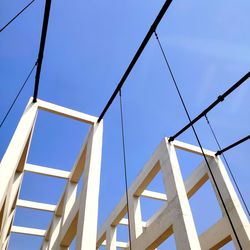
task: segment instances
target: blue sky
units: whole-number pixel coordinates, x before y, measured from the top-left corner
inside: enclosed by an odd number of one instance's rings
[[[162,5],[165,1],[112,1],[66,1],[52,1],[51,12],[40,82],[39,98],[93,115],[98,116],[112,93]],[[194,117],[234,83],[249,71],[250,59],[249,9],[250,5],[249,1],[203,1],[193,0],[187,1],[175,0],[164,17],[157,30],[190,113]],[[188,122],[179,100],[157,44],[156,39],[152,37],[125,84],[123,94],[128,173],[128,182],[132,182],[164,136],[171,136]],[[36,0],[32,6],[16,21],[0,34],[0,79],[0,117],[3,117],[23,81],[36,60],[39,47],[44,5],[44,0]],[[41,112],[39,115],[28,161],[35,164],[70,170],[87,130],[87,126],[79,123]],[[104,137],[101,180],[99,226],[113,209],[125,191],[122,164],[122,155],[118,99],[116,99],[104,119]],[[249,134],[250,111],[249,106],[250,85],[248,80],[222,103],[208,114],[223,147]],[[26,174],[20,198],[56,204],[65,182],[58,180],[54,184],[50,178]],[[200,233],[219,218],[220,214],[210,187],[208,184],[191,202],[197,228]],[[249,141],[226,153],[230,165],[248,206],[250,208],[249,176]],[[2,157],[29,98],[33,93],[34,73],[0,132],[0,157]],[[44,228],[48,225],[51,215],[38,212],[31,212],[26,209],[18,209],[15,221],[16,225]],[[29,1],[3,0],[0,9],[0,24],[3,25]],[[11,236],[10,249],[36,249],[42,239],[16,235]],[[195,124],[203,146],[216,151],[216,145],[204,119]],[[184,177],[188,176],[200,159],[180,154],[180,162]],[[197,144],[191,130],[177,138],[186,142]],[[143,201],[143,206],[146,216],[160,205]],[[164,191],[160,176],[152,185],[152,189]],[[201,205],[207,195],[212,197],[205,210]],[[166,246],[158,249],[173,249],[173,239]],[[50,183],[41,189],[38,184],[46,181]],[[119,237],[124,238],[126,234],[122,228]],[[224,249],[233,249],[231,244]],[[55,194],[50,191],[53,187]]]

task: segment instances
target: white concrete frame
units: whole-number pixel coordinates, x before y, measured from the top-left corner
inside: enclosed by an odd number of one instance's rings
[[[97,124],[97,117],[92,116],[69,109],[40,100],[35,103],[33,103],[31,98],[19,123],[0,165],[0,250],[8,249],[9,238],[11,233],[16,233],[32,235],[44,237],[43,243],[40,249],[68,249],[72,241],[76,236],[76,250],[94,250],[96,245],[98,206],[101,159],[103,125],[102,121]],[[84,142],[79,156],[71,172],[29,164],[26,162],[37,115],[39,110],[44,110],[62,116],[83,122],[91,125],[87,137]],[[58,178],[66,179],[67,183],[64,191],[57,205],[48,204],[18,199],[23,177],[26,171]],[[17,226],[12,226],[17,206],[27,208],[53,212],[54,215],[48,230],[44,230]],[[83,177],[83,186],[78,196],[76,195],[77,185],[82,175]]]
[[[76,236],[76,250],[91,250],[98,249],[102,244],[109,250],[114,250],[118,248],[129,249],[129,242],[118,242],[116,238],[117,224],[128,226],[128,220],[124,218],[127,212],[126,196],[124,195],[97,234],[98,202],[100,175],[102,142],[103,124],[97,122],[97,118],[92,116],[39,100],[34,104],[31,99],[28,104],[9,145],[0,165],[0,250],[8,249],[8,245],[11,233],[17,233],[44,237],[41,250],[49,250],[68,249],[72,241]],[[200,148],[192,145],[177,141],[169,143],[165,137],[129,189],[128,193],[129,199],[130,223],[132,242],[132,250],[155,249],[172,234],[174,235],[177,249],[181,250],[218,249],[232,240],[236,249],[240,249],[223,207],[220,201],[212,178],[204,161],[197,167],[185,182],[183,180],[175,149],[178,149],[201,155]],[[90,129],[72,171],[65,171],[26,163],[37,114],[39,109],[90,124]],[[222,162],[212,151],[204,150],[206,156],[225,204],[241,245],[244,249],[250,249],[250,225],[228,175]],[[29,172],[64,179],[68,182],[57,205],[48,204],[18,199],[23,177],[25,172]],[[199,190],[206,181],[210,181],[213,187],[222,211],[222,218],[201,235],[197,234],[189,203],[189,199]],[[21,207],[52,212],[53,218],[47,230],[22,227],[12,225],[17,207]],[[140,202],[140,196],[151,199],[162,200],[164,204],[159,211],[152,216],[148,221],[142,221]],[[162,193],[150,191],[146,189],[159,171],[162,173],[166,192]],[[79,195],[76,194],[78,182],[83,175],[83,186]]]
[[[130,226],[132,242],[131,250],[155,249],[170,236],[174,234],[177,249],[180,250],[218,249],[227,243],[232,240],[236,249],[240,249],[235,238],[234,234],[219,198],[216,189],[205,161],[202,162],[184,182],[182,176],[175,149],[178,149],[201,155],[200,148],[192,145],[177,141],[169,143],[166,137],[160,144],[150,159],[132,184],[128,191],[129,201],[130,221]],[[216,157],[214,152],[208,150],[204,150],[206,156],[225,204],[241,245],[244,250],[250,249],[250,226],[249,221],[243,209],[228,175],[222,162],[219,157]],[[189,198],[195,194],[202,186],[206,181],[210,181],[217,197],[222,213],[222,218],[201,235],[198,236],[189,203]],[[126,196],[124,195],[119,203],[114,209],[104,224],[98,232],[97,241],[97,249],[104,245],[109,250],[115,250],[118,248],[129,249],[129,242],[118,242],[116,239],[116,228],[118,224],[128,225],[128,221],[124,217],[127,212],[127,207]],[[148,221],[143,222],[140,205],[140,196],[164,201],[164,204],[159,211],[152,216]],[[166,194],[159,193],[146,190],[147,187],[159,171],[161,171],[166,190]]]

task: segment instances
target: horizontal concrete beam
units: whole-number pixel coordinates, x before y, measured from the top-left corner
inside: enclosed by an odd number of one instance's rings
[[[54,104],[45,101],[39,100],[38,101],[38,107],[39,109],[47,111],[62,116],[77,120],[83,122],[87,123],[92,124],[96,123],[98,118],[87,114],[70,109]]]
[[[201,151],[200,147],[196,146],[186,143],[176,140],[175,140],[172,142],[175,147],[175,148],[182,149],[182,150],[197,154],[202,155],[202,151]],[[209,157],[215,157],[215,153],[217,153],[206,149],[203,149],[205,155]]]
[[[47,204],[43,203],[35,202],[26,200],[18,199],[17,202],[16,206],[20,207],[33,209],[38,210],[53,212],[55,211],[56,207],[56,205]]]
[[[148,198],[150,198],[158,200],[167,201],[167,197],[166,194],[152,191],[146,190],[144,190],[141,195],[142,196]]]
[[[141,194],[152,180],[157,174],[160,170],[160,166],[158,161],[159,157],[164,149],[164,141],[162,141],[153,154],[150,159],[146,163],[134,182],[133,183],[130,187],[128,191],[128,195],[140,196]],[[102,227],[99,229],[97,239],[97,247],[99,247],[105,238],[106,231],[107,229],[110,225],[115,226],[120,222],[125,215],[127,211],[127,205],[126,197],[125,194],[117,205],[113,210],[108,218]]]
[[[129,245],[127,244],[129,243],[124,242],[116,241],[116,247],[118,248],[127,249]],[[106,242],[105,240],[102,244],[102,246],[106,246]]]
[[[44,175],[59,178],[68,179],[71,173],[71,172],[66,171],[52,168],[45,167],[32,164],[26,164],[24,170],[24,171],[28,172],[32,172],[32,173]]]
[[[128,219],[124,218],[119,222],[119,225],[123,225],[127,226],[128,224]],[[142,221],[142,225],[145,229],[146,225],[146,222]]]
[[[149,161],[146,164],[129,189],[129,193],[137,196],[141,196],[145,190],[143,190],[143,187],[148,185],[143,184],[146,179],[146,183],[150,183],[152,176],[154,177],[160,168],[159,164],[157,164],[159,157],[161,153],[162,145],[160,144]],[[185,182],[185,186],[189,199],[208,179],[206,164],[204,160],[192,173]],[[118,224],[126,214],[126,197],[125,194],[117,205],[113,210],[107,220],[104,224],[99,230],[97,241],[97,246],[99,246],[102,241],[105,237],[105,233],[107,229],[110,225],[114,226]],[[159,215],[165,210],[168,204],[166,200],[166,203],[146,222],[146,227],[149,227],[152,222],[156,220]],[[199,150],[195,148],[197,147],[192,148],[190,144],[190,150]],[[188,147],[189,144],[185,145],[179,144],[183,146]],[[157,168],[153,171],[152,175],[152,169]]]
[[[11,232],[13,233],[24,234],[28,235],[39,236],[44,237],[45,235],[46,230],[32,228],[24,227],[16,226],[12,226],[11,228]]]

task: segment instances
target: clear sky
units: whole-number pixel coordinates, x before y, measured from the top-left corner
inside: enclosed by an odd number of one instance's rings
[[[39,98],[48,101],[96,116],[100,114],[164,2],[165,1],[118,1],[111,0],[101,1],[64,0],[52,2],[51,12],[40,82]],[[174,0],[159,26],[157,30],[192,118],[211,103],[218,96],[250,70],[250,21],[249,16],[250,2],[246,0],[208,1],[192,0],[188,1]],[[123,94],[128,175],[130,185],[164,136],[171,136],[188,122],[179,100],[156,41],[153,36],[124,85]],[[2,118],[37,58],[39,46],[45,0],[36,0],[30,8],[4,31],[0,33],[0,117]],[[69,170],[71,169],[88,127],[79,123],[41,112],[39,114],[28,160],[29,163]],[[119,201],[125,191],[122,162],[121,132],[118,100],[116,99],[104,119],[104,137],[100,197],[99,226],[103,223],[110,212]],[[249,134],[250,112],[250,81],[248,80],[238,89],[208,115],[223,147]],[[20,196],[25,199],[56,204],[65,182],[31,174],[26,174]],[[208,184],[190,201],[198,233],[202,233],[221,216],[211,185]],[[225,154],[248,206],[250,209],[249,162],[249,142],[247,142]],[[5,124],[0,130],[0,159],[2,157],[29,98],[33,93],[34,73]],[[22,209],[17,209],[15,225],[46,229],[52,214]],[[2,0],[0,6],[0,26],[2,26],[22,8],[29,1]],[[10,250],[38,249],[41,239],[19,235],[11,235]],[[204,119],[195,125],[204,147],[216,151],[217,147]],[[184,179],[189,175],[201,159],[179,154]],[[145,221],[160,204],[142,199],[143,217]],[[190,129],[177,139],[198,145]],[[151,190],[165,191],[160,175],[151,186]],[[159,249],[174,249],[174,239],[165,242]],[[118,240],[126,239],[125,229],[119,229]],[[231,243],[223,249],[234,249]],[[41,188],[39,184],[48,183]]]

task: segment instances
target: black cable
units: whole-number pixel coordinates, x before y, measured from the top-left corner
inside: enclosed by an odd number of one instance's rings
[[[134,66],[142,53],[144,49],[158,25],[171,4],[172,0],[166,0],[164,4],[153,23],[137,51],[129,65],[121,79],[113,93],[103,110],[99,117],[97,122],[99,123],[103,118],[105,114],[109,108],[119,91],[122,87],[124,83],[129,75]]]
[[[242,194],[235,178],[232,171],[226,158],[223,152],[221,154],[226,164],[227,168],[234,183],[239,194],[241,199],[248,214],[249,217],[250,215],[250,213],[246,203]],[[220,151],[222,150],[221,146],[218,139],[212,126],[206,114],[205,116],[206,120],[216,143]]]
[[[207,159],[202,146],[199,138],[195,128],[193,124],[190,125],[192,129],[196,139],[198,143],[205,161],[213,181],[217,192],[226,214],[234,234],[240,249],[243,249],[240,242],[237,234],[233,224],[229,215],[229,213],[226,206],[219,189],[209,163]],[[184,108],[186,114],[190,123],[191,123],[191,119],[188,111],[185,104],[182,96],[178,87],[177,83],[173,74],[170,66],[166,57],[166,55],[164,51],[156,31],[155,30],[155,35],[162,53],[169,71],[171,75],[172,79],[174,83],[179,96]]]
[[[170,66],[165,53],[162,46],[158,36],[155,30],[154,32],[155,36],[157,40],[161,51],[165,61],[168,69],[171,75],[171,77],[172,79],[178,94],[185,111],[190,122],[191,122],[191,118],[190,117],[186,106],[179,89],[176,81]],[[171,137],[170,136],[169,141],[172,141],[173,139],[173,137]]]
[[[126,155],[125,139],[124,126],[123,113],[122,98],[121,93],[121,89],[119,90],[120,108],[120,113],[121,125],[122,139],[123,155],[123,159],[124,173],[124,177],[126,193],[127,208],[128,220],[128,224],[129,242],[129,249],[132,250],[131,237],[130,221],[129,204],[128,189],[127,172]]]
[[[233,85],[225,92],[221,95],[219,95],[217,99],[204,110],[197,116],[192,120],[183,128],[179,131],[173,136],[170,137],[170,141],[174,140],[177,137],[189,128],[195,123],[199,120],[215,107],[217,105],[221,102],[223,102],[226,97],[230,94],[237,88],[247,80],[250,76],[250,72],[249,72],[245,75],[238,81]]]
[[[46,39],[47,32],[49,19],[51,4],[51,0],[46,0],[46,2],[44,12],[43,24],[42,28],[40,44],[39,52],[37,62],[37,67],[35,79],[34,93],[33,96],[33,102],[36,102],[37,100],[39,86],[41,69],[43,60],[43,57]]]
[[[232,148],[237,146],[242,143],[250,139],[250,135],[247,136],[239,140],[232,144],[221,150],[217,151],[216,155],[221,155],[222,153],[227,151]]]
[[[32,68],[24,82],[21,87],[15,98],[12,103],[5,115],[0,125],[0,127],[2,127],[9,114],[18,98],[22,91],[29,79],[33,71],[37,64],[36,62],[35,64]]]
[[[27,5],[17,14],[5,25],[0,29],[0,33],[1,32],[14,21],[17,17],[29,7],[35,0],[33,0]]]

